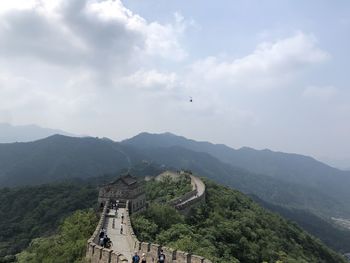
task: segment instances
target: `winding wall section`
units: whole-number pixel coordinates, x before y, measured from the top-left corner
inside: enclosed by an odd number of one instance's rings
[[[103,227],[108,230],[108,217],[107,212],[108,202],[107,202],[102,212],[100,220],[93,235],[88,241],[86,257],[92,263],[108,263],[131,262],[131,251],[136,251],[139,255],[145,252],[147,262],[157,262],[158,256],[161,249],[162,249],[166,257],[166,262],[187,263],[211,263],[211,261],[203,257],[178,250],[177,250],[156,244],[145,242],[140,242],[134,233],[131,223],[128,207],[128,201],[126,205],[124,217],[125,222],[124,227],[125,234],[120,239],[114,239],[110,233],[106,233],[112,238],[113,244],[112,249],[107,249],[98,245],[98,237],[100,232]],[[201,179],[191,174],[192,191],[172,201],[171,204],[177,209],[184,214],[188,213],[192,207],[197,205],[205,201],[205,185]],[[124,255],[118,251],[123,251]],[[130,252],[128,255],[124,254]]]

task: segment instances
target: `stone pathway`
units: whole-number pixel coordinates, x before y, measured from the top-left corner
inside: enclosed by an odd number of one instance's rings
[[[123,213],[125,218],[126,213],[125,208],[119,208],[118,210],[117,217],[115,217],[116,210],[112,209],[111,209],[107,217],[106,218],[104,227],[107,231],[107,234],[110,238],[113,243],[113,247],[111,249],[118,252],[122,254],[127,258],[130,263],[131,261],[132,255],[134,254],[133,247],[130,247],[128,240],[128,236],[126,236],[130,233],[127,233],[128,229],[124,223],[123,226],[123,234],[120,234],[121,222],[121,214]],[[113,226],[113,218],[114,220],[114,229]],[[125,223],[125,219],[124,222]]]

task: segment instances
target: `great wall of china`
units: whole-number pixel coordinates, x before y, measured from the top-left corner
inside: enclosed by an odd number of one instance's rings
[[[140,255],[145,252],[147,262],[157,262],[158,256],[161,249],[166,257],[166,262],[181,263],[211,263],[211,261],[203,257],[156,244],[145,242],[140,242],[135,235],[131,223],[128,202],[126,204],[125,208],[119,208],[118,211],[119,216],[116,216],[114,210],[107,212],[109,201],[104,206],[100,219],[93,234],[87,243],[86,257],[89,262],[94,263],[108,263],[131,262],[131,258],[135,251]],[[192,190],[184,195],[174,200],[169,203],[183,214],[187,214],[190,210],[192,208],[205,201],[205,184],[200,178],[190,174],[191,178]],[[111,249],[105,248],[99,245],[99,234],[102,228],[106,229],[108,234],[114,244]],[[122,224],[120,214],[124,215],[123,233],[119,233],[119,225]]]

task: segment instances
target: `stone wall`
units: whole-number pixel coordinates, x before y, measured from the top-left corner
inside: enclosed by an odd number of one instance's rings
[[[205,201],[205,185],[200,179],[189,172],[183,172],[185,171],[177,172],[166,171],[161,174],[155,177],[156,180],[162,180],[163,177],[168,176],[175,178],[182,176],[180,175],[190,176],[191,179],[192,191],[186,193],[179,197],[173,199],[168,202],[169,205],[172,206],[181,212],[181,213],[186,214],[190,209],[192,207],[196,206],[197,203],[201,203]],[[196,180],[200,181],[200,182],[204,189],[203,193],[199,193],[197,183],[196,185]]]
[[[200,205],[200,204],[205,202],[205,191],[204,193],[196,198],[181,204],[176,205],[175,208],[180,212],[185,215],[187,215],[191,210],[192,209]]]
[[[94,263],[113,263],[128,262],[124,255],[110,249],[104,248],[99,245],[99,235],[102,228],[105,222],[106,215],[108,206],[109,205],[109,201],[107,201],[104,207],[99,221],[94,232],[90,238],[87,243],[86,256],[86,258],[89,262]]]
[[[166,262],[173,263],[211,263],[211,261],[203,257],[189,253],[183,251],[177,250],[156,244],[144,242],[143,241],[140,245],[139,254],[145,253],[147,261],[148,262],[157,262],[158,258],[158,254],[162,249],[166,259]]]
[[[170,201],[169,204],[171,205],[184,215],[187,215],[190,211],[193,208],[199,205],[204,202],[205,202],[205,192],[206,192],[205,188],[205,184],[197,177],[191,174],[190,175],[191,179],[191,183],[193,187],[193,190],[184,194],[184,195],[180,197]],[[198,188],[196,184],[196,180],[200,181],[204,189],[202,193],[199,193]]]
[[[131,246],[133,246],[135,251],[137,251],[140,256],[145,252],[147,262],[157,262],[159,252],[162,250],[166,257],[166,262],[173,263],[211,263],[211,261],[203,257],[189,253],[183,251],[177,250],[156,244],[145,242],[140,242],[134,233],[131,223],[130,217],[128,211],[127,211],[125,219],[126,219],[126,224],[128,229],[128,233],[130,233],[128,241]],[[181,197],[181,202],[177,203],[174,207],[181,210],[181,211],[185,211],[202,202],[205,201],[205,191],[200,195],[189,201],[185,201],[197,195],[197,190],[195,186],[195,189]]]
[[[129,203],[128,200],[126,205],[125,222],[128,235],[125,236],[129,245],[133,250],[138,252],[140,256],[145,253],[148,262],[157,262],[159,252],[162,250],[166,257],[166,262],[173,263],[211,263],[211,261],[200,256],[181,251],[151,243],[139,241],[134,233],[131,223],[129,209]],[[124,263],[128,262],[126,257],[116,251],[104,248],[98,245],[98,236],[105,222],[107,208],[109,204],[109,201],[107,201],[102,212],[101,216],[94,233],[88,241],[86,254],[86,258],[92,263]],[[181,197],[181,201],[173,204],[175,208],[181,212],[186,213],[194,206],[198,205],[205,200],[205,188],[203,193],[197,196],[198,192],[195,186],[194,190]]]
[[[183,195],[177,198],[173,199],[169,201],[169,205],[174,206],[175,206],[195,196],[196,194],[197,196],[197,190],[195,189],[191,191],[186,193]]]

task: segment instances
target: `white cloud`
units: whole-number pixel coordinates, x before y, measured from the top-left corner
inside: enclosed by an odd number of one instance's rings
[[[169,64],[176,63],[185,58],[186,54],[180,43],[180,39],[188,24],[181,15],[175,14],[173,23],[164,24],[154,21],[149,21],[125,7],[120,0],[99,0],[42,0],[20,1],[1,1],[0,9],[0,118],[13,120],[18,123],[34,122],[47,126],[58,126],[54,122],[64,122],[68,117],[83,120],[89,116],[119,110],[125,103],[121,103],[122,99],[128,100],[141,90],[151,93],[158,90],[169,91],[173,90],[177,81],[176,73],[155,69],[154,65],[158,63]]]
[[[186,53],[179,44],[178,37],[186,30],[186,24],[183,17],[176,12],[174,16],[175,20],[174,24],[165,24],[165,25],[155,22],[148,23],[145,19],[138,15],[132,13],[132,11],[124,7],[121,1],[115,1],[107,0],[109,1],[94,2],[86,7],[87,11],[92,14],[96,14],[99,18],[107,22],[113,21],[125,24],[127,29],[143,36],[144,43],[140,47],[146,54],[153,55],[158,55],[165,58],[177,60],[181,60],[186,57]]]
[[[67,65],[71,64],[75,66],[79,65],[96,69],[101,68],[105,70],[114,67],[118,69],[124,69],[127,63],[139,65],[151,57],[178,61],[186,57],[186,53],[180,45],[179,38],[183,33],[185,22],[175,15],[174,24],[162,24],[156,21],[150,22],[126,8],[120,0],[106,0],[102,1],[94,0],[84,0],[74,1],[62,0],[55,3],[50,0],[33,0],[25,4],[26,1],[16,1],[11,4],[1,4],[2,12],[0,18],[0,36],[1,40],[0,47],[0,56],[30,56],[50,63]]]
[[[257,102],[261,94],[255,95],[252,91],[283,87],[295,82],[303,71],[330,58],[329,54],[321,49],[313,36],[300,32],[288,38],[258,44],[251,53],[239,58],[211,56],[193,62],[181,44],[187,28],[195,23],[175,13],[172,23],[163,23],[148,20],[126,8],[121,1],[103,0],[25,0],[21,1],[3,1],[0,6],[0,120],[11,120],[19,124],[33,123],[70,130],[78,134],[95,134],[114,137],[127,136],[142,130],[162,131],[167,130],[197,132],[210,135],[223,134],[230,136],[243,127],[255,128],[264,121]],[[191,95],[194,103],[188,102]],[[206,32],[204,27],[201,34]]]
[[[37,5],[38,1],[36,0],[12,0],[10,1],[0,1],[0,13],[10,11],[15,9],[16,10],[24,10],[33,8]]]
[[[266,42],[259,44],[252,54],[246,56],[241,58],[231,60],[227,59],[222,59],[215,57],[208,57],[193,64],[192,71],[195,76],[211,83],[219,82],[223,86],[229,86],[233,88],[268,89],[277,87],[281,87],[286,84],[291,80],[300,72],[311,65],[320,63],[328,59],[331,55],[317,47],[317,40],[312,36],[300,32],[293,36],[273,42]]]
[[[176,87],[178,80],[177,74],[173,72],[167,73],[160,72],[156,70],[151,70],[147,71],[143,70],[139,70],[134,73],[119,80],[126,86],[131,87],[145,89],[155,91],[165,91],[163,90],[170,91]]]
[[[334,86],[309,86],[305,88],[302,95],[304,98],[311,99],[324,100],[322,101],[329,100],[335,96],[337,95],[338,91]]]

